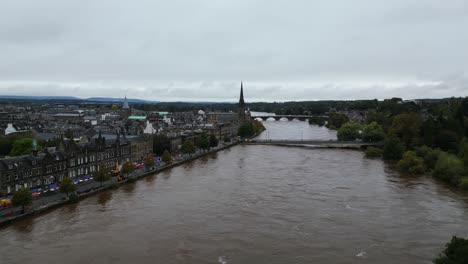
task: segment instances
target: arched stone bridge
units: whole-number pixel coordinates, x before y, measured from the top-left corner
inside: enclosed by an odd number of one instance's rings
[[[259,118],[265,121],[270,118],[272,118],[276,121],[278,121],[283,118],[288,119],[286,120],[291,121],[295,119],[302,121],[304,121],[313,117],[320,117],[326,119],[328,119],[328,116],[322,116],[304,115],[253,115],[251,116],[253,119],[257,119]]]
[[[251,139],[244,141],[240,144],[251,145],[266,145],[289,146],[305,146],[309,147],[332,148],[357,149],[366,148],[370,146],[383,146],[384,142],[383,141],[377,142],[350,141],[326,140],[299,140],[277,139]]]

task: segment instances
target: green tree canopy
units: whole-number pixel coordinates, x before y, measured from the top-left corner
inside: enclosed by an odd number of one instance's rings
[[[128,174],[132,173],[136,168],[132,161],[128,161],[126,162],[122,165],[122,170],[120,171],[124,174]]]
[[[415,152],[417,156],[423,158],[426,169],[430,170],[434,169],[436,163],[438,159],[441,152],[439,149],[433,149],[425,145],[415,148]]]
[[[451,240],[446,246],[442,254],[441,254],[432,262],[435,264],[464,264],[468,263],[468,240],[454,236]]]
[[[397,163],[397,168],[400,173],[408,175],[419,175],[423,174],[425,170],[424,167],[424,160],[416,155],[413,151],[406,151],[403,155],[402,159]]]
[[[454,185],[458,185],[460,181],[460,178],[464,171],[463,161],[456,156],[444,152],[440,154],[433,171],[433,176],[439,179],[450,183]]]
[[[210,148],[217,147],[218,145],[218,141],[214,134],[211,134],[209,138],[209,146]]]
[[[374,121],[364,127],[362,131],[362,137],[363,141],[370,142],[376,142],[384,140],[385,136],[385,135],[384,131],[381,125]]]
[[[13,147],[13,139],[9,137],[4,136],[0,136],[0,156],[5,156],[9,155]]]
[[[460,139],[459,135],[455,132],[451,130],[445,129],[441,129],[435,138],[435,145],[445,151],[448,151],[452,153],[457,153],[460,140]]]
[[[247,123],[240,126],[239,125],[238,132],[238,136],[239,136],[243,138],[249,137],[253,135],[254,133],[253,127],[251,123]]]
[[[165,150],[162,156],[162,161],[166,163],[167,163],[171,162],[172,158],[172,157],[169,151],[167,150]]]
[[[94,172],[93,179],[98,182],[100,182],[100,186],[102,187],[103,182],[107,181],[111,179],[111,174],[109,168],[106,167],[106,166],[100,165],[102,166],[99,166],[97,171]]]
[[[337,129],[341,128],[342,125],[349,121],[349,119],[347,115],[343,113],[333,112],[329,114],[328,120],[327,127],[331,129]]]
[[[188,140],[185,140],[182,145],[181,148],[182,153],[188,154],[192,154],[195,153],[196,149],[196,148],[192,141]]]
[[[10,154],[12,156],[26,155],[31,153],[34,148],[36,144],[36,141],[32,138],[21,138],[17,139],[13,142],[12,147]],[[41,145],[37,145],[36,148],[38,150],[42,149]]]
[[[338,130],[337,136],[338,140],[345,141],[353,141],[361,138],[361,134],[360,134],[362,127],[358,122],[348,122],[344,124]]]
[[[162,134],[158,134],[153,136],[153,154],[154,152],[157,156],[161,156],[165,150],[171,150],[171,143],[168,137]]]
[[[383,153],[383,158],[386,160],[393,160],[395,161],[401,159],[402,156],[404,151],[405,151],[405,147],[403,143],[395,136],[391,136],[387,138],[386,139],[384,144]]]
[[[391,127],[389,131],[390,133],[399,137],[408,148],[410,146],[418,140],[420,132],[421,124],[421,119],[419,115],[415,113],[406,113],[404,114],[400,114],[394,117]]]
[[[59,188],[60,192],[65,193],[68,197],[68,194],[74,192],[76,189],[76,185],[74,184],[73,183],[72,179],[68,177],[65,177],[59,184]]]
[[[21,188],[23,189],[20,189],[13,194],[12,202],[13,204],[18,206],[22,206],[22,210],[24,214],[25,206],[32,204],[33,200],[31,191],[30,190],[26,188]]]
[[[367,148],[365,154],[367,158],[373,158],[382,157],[382,153],[383,153],[382,149],[375,147],[370,146],[370,147]]]
[[[317,125],[321,127],[325,125],[326,121],[324,118],[320,117],[310,117],[308,121],[309,123],[309,124],[313,125]]]
[[[205,150],[209,149],[209,139],[206,133],[202,133],[198,138],[197,141],[197,145],[199,149]]]

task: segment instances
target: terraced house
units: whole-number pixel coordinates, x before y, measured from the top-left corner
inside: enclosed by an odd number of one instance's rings
[[[0,160],[0,194],[10,194],[21,188],[40,188],[44,190],[55,189],[57,184],[65,177],[75,178],[88,177],[92,175],[100,166],[104,166],[109,169],[114,169],[119,165],[127,161],[140,161],[149,154],[152,154],[152,137],[142,136],[130,139],[126,139],[124,135],[118,132],[117,134],[109,135],[102,135],[101,133],[93,140],[87,143],[77,143],[72,139],[68,139],[60,138],[55,149],[47,150],[40,152],[35,151],[29,155],[8,158]]]
[[[6,194],[11,193],[21,188],[38,188],[51,185],[62,180],[67,174],[67,166],[65,156],[60,152],[50,152],[46,150],[40,153],[35,150],[32,154],[10,158],[0,160],[0,192]]]

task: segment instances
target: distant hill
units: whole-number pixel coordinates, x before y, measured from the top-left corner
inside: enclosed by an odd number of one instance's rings
[[[71,96],[25,96],[5,95],[0,95],[0,100],[27,100],[50,101],[58,101],[62,100],[67,101],[73,101],[96,102],[100,102],[119,103],[123,102],[123,98],[100,97],[82,98],[75,97]],[[146,103],[156,103],[159,101],[155,101],[127,98],[128,102],[131,103],[145,104]]]
[[[26,100],[83,100],[81,99],[76,97],[70,96],[25,96],[5,95],[0,95],[0,99],[7,99]]]
[[[122,98],[101,97],[100,97],[90,97],[92,98],[81,99],[86,101],[101,102],[123,102],[124,99]],[[127,98],[128,102],[131,103],[156,103],[160,101],[153,101],[149,100],[137,99]]]

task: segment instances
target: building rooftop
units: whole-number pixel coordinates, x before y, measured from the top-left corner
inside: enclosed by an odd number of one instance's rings
[[[133,120],[146,120],[147,117],[145,116],[132,116],[134,115],[130,116],[129,115],[128,119]]]

